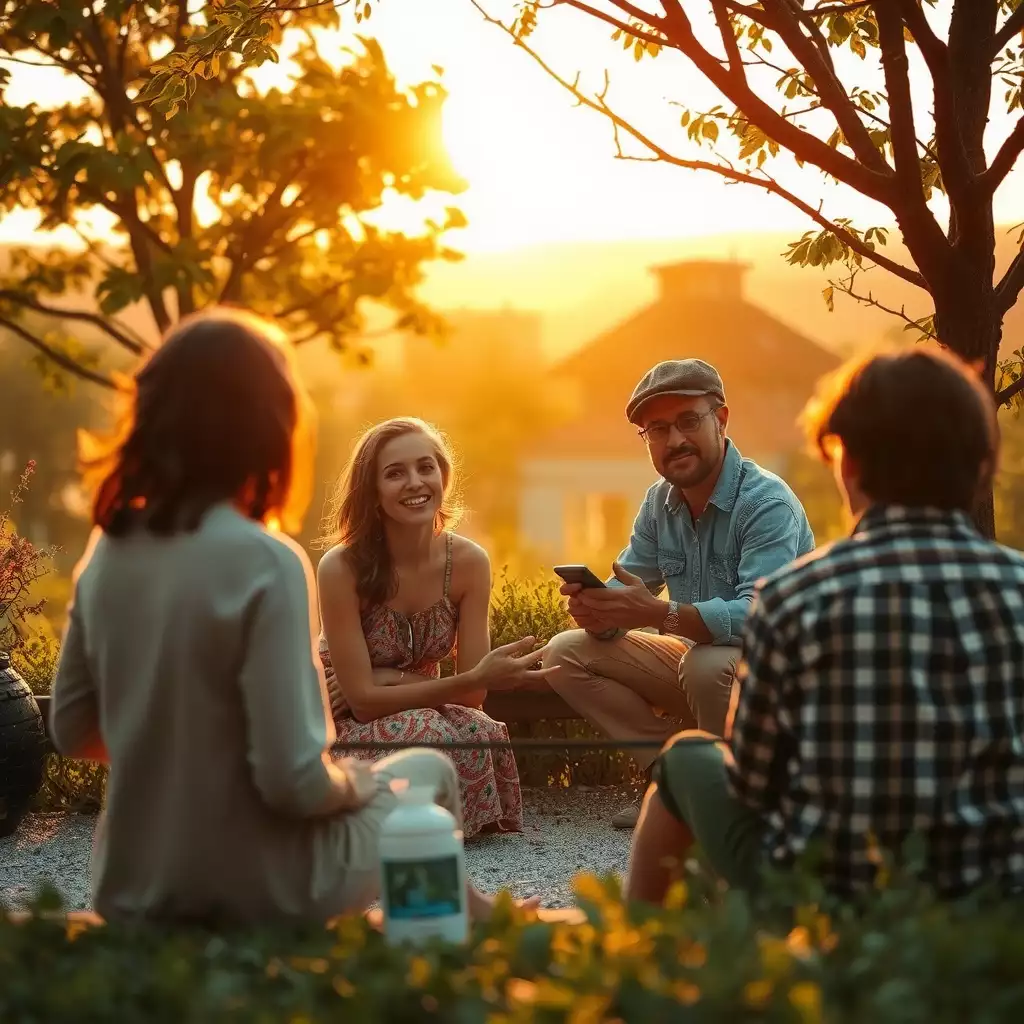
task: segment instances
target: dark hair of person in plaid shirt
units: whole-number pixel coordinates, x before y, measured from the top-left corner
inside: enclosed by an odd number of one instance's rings
[[[823,380],[817,395],[808,404],[801,420],[810,441],[827,463],[834,463],[837,443],[856,467],[860,491],[875,504],[971,511],[978,497],[990,487],[996,464],[998,432],[994,402],[976,375],[961,362],[938,348],[923,348],[853,360]]]
[[[819,549],[761,583],[746,623],[737,702],[729,745],[706,734],[682,733],[669,743],[659,760],[634,841],[629,895],[657,902],[673,878],[663,859],[699,843],[713,867],[732,885],[756,889],[764,866],[788,867],[807,855],[830,891],[845,898],[872,888],[885,853],[901,861],[916,844],[915,864],[940,893],[953,896],[987,885],[1005,891],[1024,891],[1024,555],[982,538],[969,517],[979,494],[990,485],[999,452],[994,400],[968,367],[940,351],[919,349],[854,361],[825,382],[805,413],[804,423],[813,444],[831,464],[855,526],[850,537]]]

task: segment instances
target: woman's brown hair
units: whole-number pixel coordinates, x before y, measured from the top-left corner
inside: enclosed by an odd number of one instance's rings
[[[393,597],[397,588],[397,580],[380,512],[377,475],[381,450],[393,439],[411,433],[421,433],[432,442],[442,481],[442,499],[433,524],[436,534],[456,526],[463,511],[457,497],[454,457],[447,438],[432,425],[412,416],[386,420],[366,430],[357,442],[328,506],[325,535],[319,543],[323,548],[343,544],[346,557],[356,576],[357,591],[364,606],[382,604]]]
[[[94,486],[93,521],[107,533],[117,537],[136,527],[161,535],[194,530],[210,506],[227,501],[235,502],[250,518],[267,521],[278,518],[287,529],[296,529],[308,497],[311,454],[308,401],[293,371],[290,348],[282,333],[273,325],[242,311],[219,308],[182,320],[140,368],[126,388],[126,408],[112,436],[103,440],[83,434],[81,458],[86,477]]]

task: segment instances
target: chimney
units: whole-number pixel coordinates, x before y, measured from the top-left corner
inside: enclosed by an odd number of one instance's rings
[[[659,280],[660,300],[673,302],[688,301],[743,302],[743,279],[750,266],[736,261],[690,260],[651,268]]]

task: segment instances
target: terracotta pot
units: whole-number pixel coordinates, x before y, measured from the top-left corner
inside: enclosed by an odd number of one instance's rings
[[[17,828],[28,809],[42,782],[48,746],[42,715],[27,683],[11,665],[9,655],[0,651],[0,836],[11,835]]]

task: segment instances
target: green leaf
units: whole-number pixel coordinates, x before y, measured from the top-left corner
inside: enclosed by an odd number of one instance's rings
[[[822,290],[823,297],[829,312],[834,312],[834,289],[831,284]]]
[[[716,121],[709,119],[704,122],[702,131],[703,137],[707,139],[712,143],[716,142],[719,136],[719,127]]]

